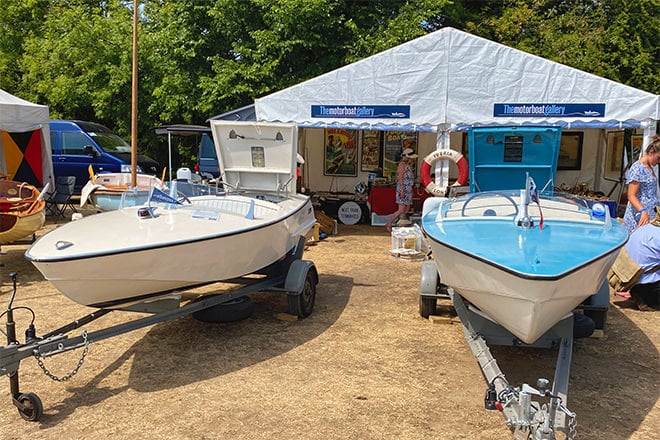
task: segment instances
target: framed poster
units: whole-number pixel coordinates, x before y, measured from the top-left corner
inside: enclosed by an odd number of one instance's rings
[[[383,153],[383,176],[388,178],[392,181],[396,181],[398,164],[400,160],[402,151],[406,148],[411,148],[417,153],[417,139],[416,132],[408,131],[386,131],[385,135]],[[413,172],[416,173],[416,167],[413,165]]]
[[[612,131],[607,133],[607,144],[605,162],[605,167],[604,178],[608,180],[617,181],[617,182],[621,180],[624,148],[624,130],[619,131]]]
[[[365,172],[375,171],[381,167],[381,131],[375,130],[363,130],[361,136],[360,142],[361,160],[361,166],[360,170]]]
[[[561,137],[558,161],[558,170],[581,170],[581,164],[583,145],[583,132],[562,132]]]
[[[353,130],[329,128],[325,130],[325,146],[324,175],[335,176],[357,176],[357,130]]]

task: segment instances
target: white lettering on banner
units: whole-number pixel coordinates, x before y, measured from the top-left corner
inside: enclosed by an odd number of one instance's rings
[[[342,116],[365,117],[374,117],[374,108],[367,107],[361,106],[357,107],[348,107],[344,106],[338,107],[332,107],[320,106],[320,111],[321,115],[328,116]]]
[[[504,104],[504,113],[512,115],[538,115],[542,116],[561,115],[565,115],[565,107],[556,105],[525,105],[515,106],[507,104]]]

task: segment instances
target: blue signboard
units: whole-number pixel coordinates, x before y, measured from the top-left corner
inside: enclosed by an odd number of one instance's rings
[[[605,103],[571,103],[567,104],[551,103],[542,104],[540,103],[494,103],[493,117],[547,117],[574,118],[581,117],[605,117]]]
[[[405,119],[410,118],[410,106],[406,105],[311,105],[311,118],[355,118],[368,119],[372,118],[389,119]]]

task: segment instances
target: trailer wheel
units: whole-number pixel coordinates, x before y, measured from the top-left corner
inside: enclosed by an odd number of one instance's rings
[[[315,299],[317,282],[315,273],[311,270],[308,270],[306,274],[303,288],[301,292],[297,294],[292,294],[287,296],[289,313],[296,315],[301,318],[305,318],[312,314]]]
[[[39,397],[33,393],[22,393],[16,398],[18,411],[22,418],[27,421],[38,421],[43,414],[43,406]]]
[[[437,305],[437,297],[421,296],[420,294],[419,299],[419,315],[427,319],[430,315],[434,315],[436,313]]]
[[[222,323],[240,321],[248,318],[254,313],[255,306],[252,300],[248,296],[244,296],[201,310],[192,313],[192,316],[199,321],[211,323]]]

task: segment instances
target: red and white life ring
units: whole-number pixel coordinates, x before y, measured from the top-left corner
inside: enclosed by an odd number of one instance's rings
[[[440,160],[451,160],[457,165],[459,174],[454,186],[461,186],[467,184],[469,171],[467,162],[462,154],[451,149],[440,149],[433,152],[424,158],[420,171],[420,175],[422,183],[426,191],[435,196],[444,197],[448,188],[436,185],[431,176],[431,170],[434,164]]]

